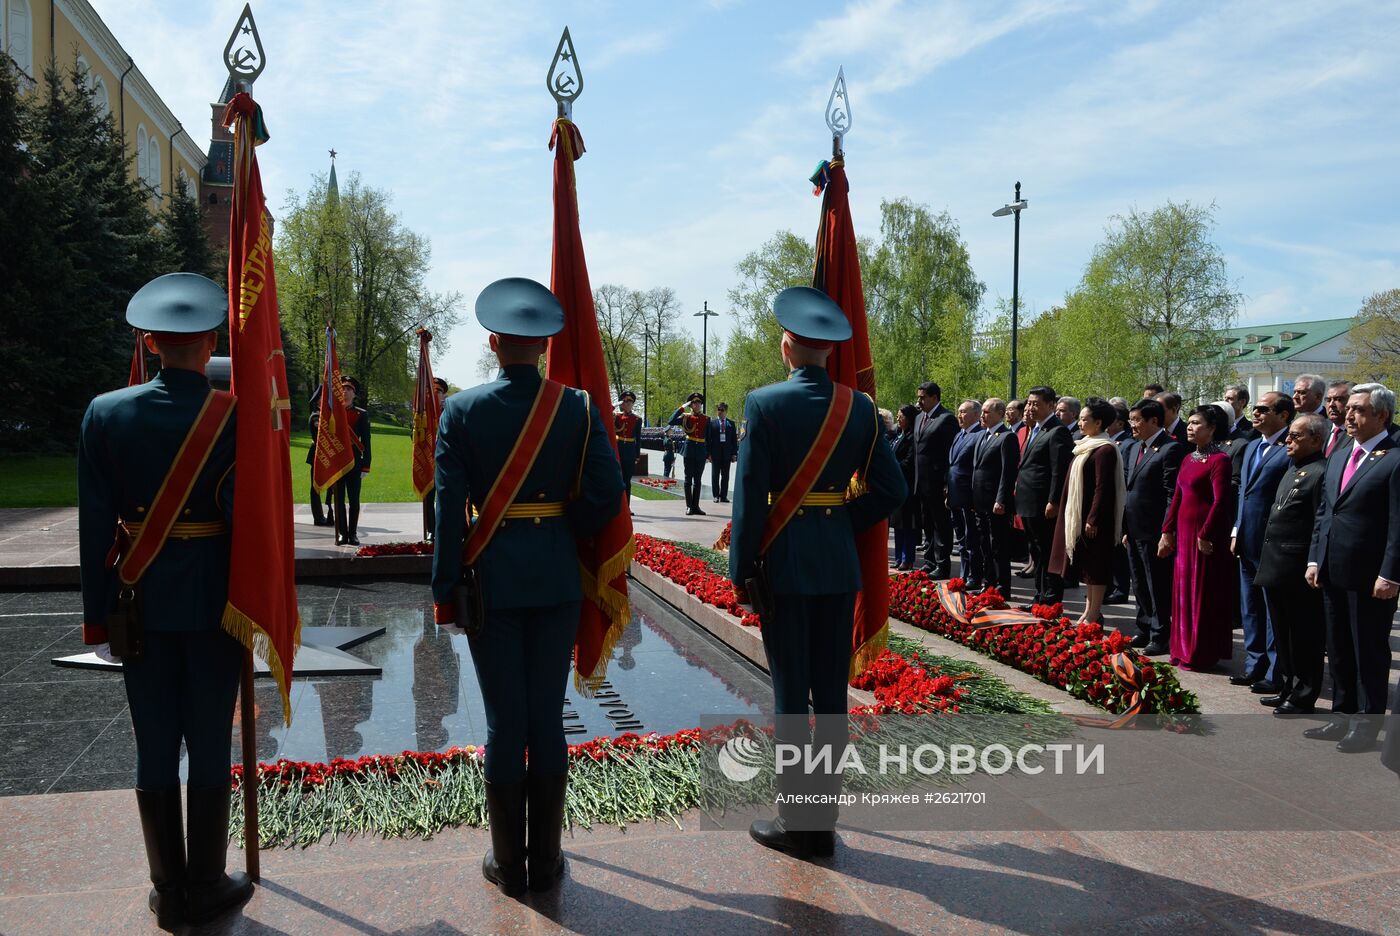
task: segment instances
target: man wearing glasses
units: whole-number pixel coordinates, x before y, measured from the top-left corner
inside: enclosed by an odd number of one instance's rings
[[[1294,401],[1280,392],[1268,392],[1252,410],[1253,426],[1260,435],[1245,446],[1240,465],[1240,480],[1236,520],[1231,539],[1231,552],[1239,558],[1241,610],[1246,658],[1242,673],[1229,677],[1232,685],[1249,685],[1254,693],[1275,696],[1279,689],[1276,679],[1276,643],[1262,589],[1254,583],[1263,545],[1265,530],[1280,480],[1289,466],[1282,439],[1294,415]]]

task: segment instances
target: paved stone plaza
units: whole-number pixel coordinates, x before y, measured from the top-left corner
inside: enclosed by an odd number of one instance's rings
[[[702,832],[697,814],[678,823],[578,830],[564,840],[570,869],[559,893],[512,902],[481,880],[479,865],[489,837],[485,829],[452,828],[430,840],[365,838],[263,852],[263,883],[243,910],[199,933],[455,934],[460,933],[863,933],[1004,932],[1027,933],[1392,933],[1400,917],[1400,843],[1392,832],[844,832],[835,859],[802,862],[756,847],[743,832]],[[81,651],[75,592],[58,589],[0,594],[0,847],[0,933],[157,933],[144,904],[148,885],[130,787],[134,748],[119,675],[54,667],[52,657]],[[479,742],[484,733],[474,676],[463,638],[442,634],[430,623],[422,581],[315,579],[298,587],[305,623],[316,626],[383,625],[386,633],[348,651],[383,668],[381,677],[316,677],[293,684],[293,727],[283,729],[271,681],[259,680],[259,756],[315,759]],[[674,731],[705,711],[759,711],[772,704],[764,674],[639,590],[633,623],[615,653],[609,679],[647,730]],[[648,501],[634,500],[638,532],[705,543],[715,540],[728,516],[726,506],[703,503],[710,517],[684,517],[682,500]],[[942,654],[977,660],[1014,686],[1075,715],[1093,712],[1086,704],[942,639],[900,627]],[[1199,694],[1206,712],[1265,715],[1251,694],[1225,685],[1223,675],[1181,673],[1182,683]],[[412,539],[413,505],[369,505],[365,521],[375,542]],[[588,738],[604,732],[608,713],[569,695]],[[0,539],[16,553],[36,534],[10,519]],[[298,515],[299,553],[328,536]],[[1356,790],[1357,797],[1395,795],[1393,789]],[[1109,621],[1123,623],[1127,607],[1116,607]]]

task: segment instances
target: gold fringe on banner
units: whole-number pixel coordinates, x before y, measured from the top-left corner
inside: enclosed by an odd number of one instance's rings
[[[222,617],[222,626],[224,630],[266,663],[279,689],[283,706],[285,724],[289,727],[291,722],[290,691],[290,681],[285,678],[286,670],[267,632],[248,616],[229,603],[226,607]],[[301,621],[298,613],[292,641],[293,654],[300,647]]]
[[[887,621],[876,634],[867,641],[852,655],[848,680],[856,678],[886,650],[888,645],[889,625]]]
[[[626,573],[631,564],[635,549],[635,540],[629,539],[623,550],[604,562],[596,577],[580,562],[579,567],[581,584],[585,599],[599,607],[609,618],[610,624],[602,642],[594,672],[586,675],[579,671],[575,660],[575,688],[586,697],[591,697],[605,680],[607,667],[611,654],[630,621],[630,603],[627,593],[611,586],[612,580]]]

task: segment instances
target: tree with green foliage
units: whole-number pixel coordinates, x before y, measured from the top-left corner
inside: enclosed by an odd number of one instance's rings
[[[746,255],[735,267],[740,281],[728,293],[734,321],[724,348],[722,366],[717,368],[715,388],[734,409],[735,418],[742,415],[743,401],[749,391],[785,379],[786,371],[780,355],[781,329],[772,315],[773,301],[781,290],[794,286],[810,285],[815,261],[815,245],[790,232],[779,231],[756,250]]]
[[[10,451],[71,450],[76,444],[79,422],[94,391],[123,387],[132,348],[132,336],[123,316],[133,292],[164,270],[162,247],[149,210],[149,193],[133,177],[124,144],[110,116],[100,110],[89,87],[70,69],[62,73],[51,62],[34,91],[20,95],[15,74],[7,61],[0,69],[0,176],[0,227],[5,230],[6,277],[0,309],[0,371],[6,392],[6,415],[0,419],[0,447]]]
[[[1356,317],[1356,323],[1349,333],[1344,355],[1352,363],[1354,376],[1363,380],[1381,382],[1393,389],[1400,388],[1400,289],[1390,289],[1370,295],[1363,303]]]
[[[1231,368],[1219,351],[1223,331],[1234,326],[1242,298],[1230,282],[1224,254],[1212,239],[1215,207],[1170,201],[1149,212],[1131,211],[1125,216],[1114,216],[1105,238],[1096,248],[1077,289],[1066,299],[1066,308],[1077,310],[1076,321],[1083,321],[1083,342],[1071,343],[1062,335],[1066,353],[1085,359],[1074,365],[1085,380],[1119,380],[1130,389],[1154,380],[1182,394],[1188,402],[1215,393],[1231,376]],[[1118,362],[1089,360],[1111,356]],[[1092,340],[1095,330],[1102,338]]]
[[[227,277],[226,264],[220,262],[208,240],[203,223],[203,211],[198,201],[190,192],[189,185],[184,175],[175,178],[175,186],[169,201],[160,215],[160,236],[165,270],[172,272],[188,272],[200,274],[223,284]]]

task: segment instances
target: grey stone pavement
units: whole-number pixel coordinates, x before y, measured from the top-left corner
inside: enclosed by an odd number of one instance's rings
[[[1400,839],[1392,832],[843,832],[835,858],[803,862],[756,847],[743,833],[702,831],[695,815],[674,824],[576,831],[564,841],[570,868],[559,892],[514,902],[481,881],[479,866],[489,835],[481,829],[452,829],[429,841],[361,839],[262,853],[263,881],[246,907],[196,932],[253,934],[664,933],[838,933],[1325,934],[1400,933]],[[125,790],[0,797],[0,934],[158,933],[144,905],[147,882],[132,796]],[[0,511],[0,566],[71,565],[77,538],[73,511]],[[637,531],[661,537],[712,544],[728,519],[729,508],[705,497],[706,517],[685,517],[682,500],[632,500]],[[1247,713],[1269,717],[1248,691],[1228,686],[1224,667],[1219,673],[1180,673],[1209,713]],[[363,542],[417,539],[417,505],[366,505],[362,518]],[[977,660],[1016,686],[1071,712],[1086,709],[1060,692],[932,635],[912,631],[937,653]],[[297,555],[339,554],[326,529],[312,527],[304,504],[297,511]],[[1339,791],[1348,797],[1395,796],[1393,788]],[[1127,624],[1128,606],[1108,608],[1109,623]]]

